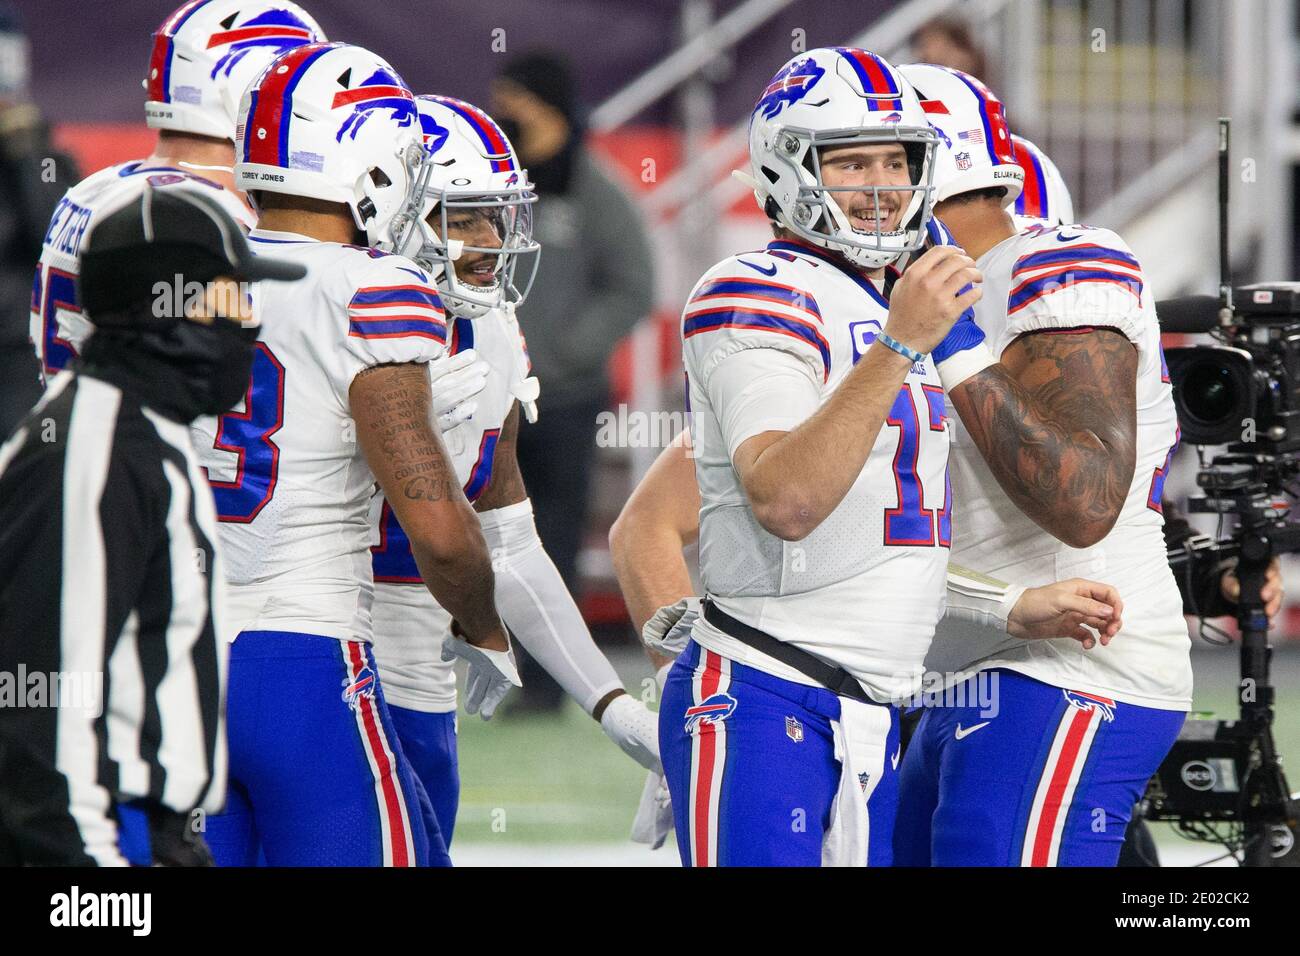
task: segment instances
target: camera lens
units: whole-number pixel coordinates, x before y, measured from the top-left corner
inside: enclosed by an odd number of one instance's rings
[[[1217,424],[1234,414],[1240,400],[1236,380],[1229,370],[1221,365],[1209,363],[1198,363],[1188,370],[1182,385],[1181,396],[1184,409],[1198,420],[1207,424]]]

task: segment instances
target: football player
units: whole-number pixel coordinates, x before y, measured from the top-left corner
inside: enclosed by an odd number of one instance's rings
[[[983,272],[986,290],[974,315],[988,342],[970,349],[1001,360],[947,391],[947,409],[956,411],[952,486],[963,510],[953,541],[953,561],[1033,584],[1076,573],[1124,587],[1124,623],[1116,641],[1087,653],[1070,640],[1026,642],[972,620],[944,620],[927,657],[927,669],[947,673],[959,689],[990,670],[999,676],[1000,714],[988,720],[966,707],[935,707],[926,711],[906,754],[895,846],[897,863],[917,865],[1114,865],[1134,804],[1175,738],[1192,700],[1189,640],[1178,590],[1165,555],[1161,493],[1179,432],[1150,289],[1130,248],[1111,230],[1077,225],[1017,229],[1008,209],[1022,191],[1021,172],[999,103],[981,83],[955,70],[920,64],[902,68],[943,140],[935,166],[936,213]]]
[[[611,547],[615,566],[635,624],[640,627],[648,621],[645,631],[656,647],[676,650],[680,640],[673,637],[686,630],[702,645],[703,639],[714,640],[709,621],[690,623],[696,612],[682,599],[690,593],[691,585],[681,549],[699,533],[701,542],[701,562],[706,590],[712,595],[717,584],[710,580],[707,527],[710,504],[707,489],[702,502],[690,480],[694,470],[699,476],[701,489],[706,489],[708,450],[697,445],[692,452],[690,436],[683,434],[661,455],[625,507],[611,532]],[[986,615],[1022,638],[1064,636],[1078,641],[1086,648],[1098,642],[1079,625],[1088,621],[1100,627],[1102,644],[1116,631],[1121,605],[1114,589],[1083,580],[1070,580],[1037,589],[1008,584],[954,567],[948,573],[948,609],[950,614]],[[832,267],[828,274],[848,277],[862,290],[877,288],[870,278],[839,254],[839,244],[809,246],[804,242],[780,238],[768,247],[768,258],[755,254],[738,257],[730,263],[735,274],[717,289],[707,278],[691,301],[720,314],[724,322],[787,332],[798,329],[789,310],[772,309],[772,304],[796,288],[802,295],[788,299],[793,303],[809,303],[808,286],[788,281],[770,282],[761,278],[750,280],[739,264],[763,273],[772,268],[772,276],[780,276],[784,271],[781,264],[787,261],[821,268]],[[709,860],[717,839],[700,825],[701,816],[709,823],[709,815],[721,815],[729,801],[756,800],[752,793],[742,797],[735,789],[727,790],[727,777],[734,771],[729,742],[726,746],[726,768],[718,773],[718,735],[726,741],[742,732],[739,726],[742,701],[739,695],[710,691],[716,699],[696,705],[706,707],[692,728],[688,716],[687,729],[701,743],[696,743],[689,796],[693,802],[684,813],[678,811],[679,843],[685,860]],[[926,497],[910,494],[905,478],[896,478],[889,494],[882,496],[889,499],[882,530],[887,543],[878,553],[899,562],[917,552],[889,552],[890,518],[899,523],[909,500],[935,521],[930,537],[942,548],[951,529],[947,516],[952,501],[949,495],[930,492],[929,500],[943,502],[943,508],[925,508]],[[858,51],[837,51],[844,61],[829,57],[829,62],[802,63],[798,59],[775,79],[764,100],[794,87],[798,81],[813,87],[828,70],[839,68],[841,77],[852,69],[843,62],[851,56],[860,66],[869,55]],[[915,459],[909,447],[906,410],[895,407],[886,422],[899,430],[891,458],[895,473],[914,480]],[[650,778],[638,817],[639,836],[649,843],[661,838],[666,830],[662,812],[655,804],[655,780]],[[778,751],[793,741],[802,745],[807,736],[803,719],[787,714],[784,741],[774,725],[769,740],[771,750]],[[712,560],[724,560],[762,586],[756,561],[746,563],[733,544]],[[811,568],[814,555],[797,552],[790,557],[784,575],[791,590],[799,585],[799,574]],[[708,436],[713,423],[700,415],[700,391],[692,380],[691,402],[696,414],[693,422],[696,435]],[[816,861],[815,850],[831,851],[833,842],[827,834],[818,834],[819,839],[807,840],[804,861]],[[735,663],[720,655],[712,687],[726,682],[728,669],[734,681]],[[918,588],[903,571],[891,568],[891,572],[904,574],[893,586],[893,594],[913,596]],[[819,326],[829,313],[824,302],[838,303],[845,300],[819,292],[814,301],[821,305],[814,315]],[[666,721],[661,723],[666,767],[673,773],[669,740],[677,731]],[[854,335],[854,359],[858,358],[859,342],[871,343],[881,329],[878,318],[866,330],[861,339]],[[777,181],[763,164],[761,152],[754,151],[755,181]],[[725,734],[713,731],[713,742],[706,737],[708,725],[730,719],[736,722]],[[889,850],[877,848],[878,840],[871,843],[870,856],[876,863],[888,858]],[[746,734],[744,759],[755,759],[752,733]],[[885,825],[886,815],[871,811],[871,830]],[[941,387],[924,387],[927,402],[941,397]],[[702,694],[710,674],[697,671],[700,685],[693,692]],[[812,198],[816,187],[804,186],[797,194],[806,201]],[[712,764],[714,776],[712,784],[700,777],[701,770]],[[826,657],[835,652],[823,642],[817,645],[819,657]],[[763,862],[781,861],[776,851],[766,856],[749,858]],[[960,376],[960,370],[942,363],[939,371]],[[662,713],[670,711],[671,676]],[[846,130],[823,134],[825,141],[848,134]],[[765,617],[778,620],[770,598]],[[860,327],[871,316],[860,311],[855,316]],[[692,306],[687,307],[686,330],[691,331]],[[761,101],[754,121],[757,126],[765,104]],[[739,853],[734,841],[725,852],[730,855]],[[874,772],[869,769],[863,772],[869,786]],[[929,418],[932,425],[942,424],[942,416]],[[681,806],[681,787],[672,802]],[[877,767],[886,774],[893,769],[892,759],[888,767]],[[721,721],[708,715],[709,708],[720,715]],[[825,153],[819,157],[821,167],[827,166]],[[897,281],[897,275],[887,275],[888,283]],[[687,361],[691,369],[691,355],[688,342]],[[892,91],[905,88],[905,84],[886,89]],[[879,59],[872,57],[870,61],[880,68]],[[706,793],[709,803],[697,798]],[[821,97],[826,98],[825,88],[819,88]],[[682,830],[683,817],[690,829]],[[852,93],[862,99],[859,87]],[[760,203],[765,200],[764,192],[759,191]],[[699,654],[688,645],[688,654]],[[811,161],[805,168],[812,176]],[[888,605],[883,610],[887,615],[892,612]],[[794,116],[787,121],[798,126]],[[772,216],[773,207],[764,203]],[[778,318],[786,320],[779,323],[771,321]],[[872,604],[873,615],[879,606]],[[1110,605],[1109,614],[1102,604]]]
[[[58,205],[45,238],[34,281],[31,303],[30,336],[46,379],[61,369],[75,356],[93,327],[81,314],[75,288],[81,241],[101,209],[115,208],[147,180],[155,189],[194,188],[209,192],[247,230],[256,221],[234,184],[234,145],[238,107],[244,89],[270,61],[287,49],[325,39],[314,19],[291,0],[190,0],[167,17],[154,33],[148,72],[143,82],[146,93],[145,115],[148,126],[159,131],[157,145],[148,157],[99,170],[71,188]]]
[[[471,412],[443,434],[466,497],[473,503],[494,561],[497,607],[512,633],[618,745],[645,767],[658,770],[657,721],[645,705],[627,694],[609,662],[596,647],[576,605],[537,536],[528,495],[514,454],[522,407],[530,421],[536,419],[537,380],[531,377],[523,338],[514,314],[530,284],[520,266],[536,267],[538,246],[532,239],[530,204],[537,198],[506,137],[491,117],[469,103],[446,97],[422,96],[417,101],[427,153],[396,247],[430,272],[450,318],[449,350],[455,355],[475,354],[487,365],[486,386],[467,402]],[[391,505],[379,495],[375,501],[379,542],[372,550],[376,593],[373,613],[376,654],[398,737],[432,801],[444,840],[450,844],[459,792],[456,749],[456,677],[441,649],[460,646],[450,638],[451,617],[422,584],[407,539]],[[471,681],[465,709],[489,719],[497,703]]]
[[[506,633],[493,604],[493,572],[482,532],[430,416],[429,363],[446,352],[444,310],[429,275],[411,260],[376,250],[405,201],[423,149],[413,94],[389,64],[368,50],[340,44],[306,44],[280,55],[243,95],[238,124],[236,179],[260,212],[249,243],[307,267],[302,281],[253,287],[253,310],[264,326],[243,407],[199,429],[219,516],[236,637],[231,648],[229,696],[230,782],[226,811],[208,822],[208,839],[218,863],[252,865],[260,848],[268,865],[417,865],[446,856],[422,818],[421,789],[397,741],[371,651],[370,501],[376,480],[405,529],[420,577],[457,622],[458,646],[470,661],[471,679],[489,688],[517,682]]]
[[[980,338],[966,311],[979,297],[979,272],[951,245],[928,249],[901,278],[886,276],[886,265],[921,250],[927,238],[935,136],[909,87],[888,63],[867,51],[840,48],[801,53],[777,73],[758,101],[750,125],[751,182],[776,236],[764,251],[730,257],[704,274],[684,309],[682,333],[700,495],[700,563],[707,598],[683,651],[667,675],[660,712],[660,743],[682,859],[687,864],[888,864],[897,792],[898,720],[891,702],[913,691],[943,598],[952,511],[946,484],[948,430],[941,411],[944,381],[964,378],[967,347]]]

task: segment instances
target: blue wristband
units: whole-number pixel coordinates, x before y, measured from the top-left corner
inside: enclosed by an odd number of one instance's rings
[[[876,340],[888,348],[902,355],[913,362],[920,362],[924,360],[925,355],[906,346],[882,331],[876,336]]]

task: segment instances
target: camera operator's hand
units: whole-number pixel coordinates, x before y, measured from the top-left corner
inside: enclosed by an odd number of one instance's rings
[[[1284,594],[1284,589],[1280,569],[1280,561],[1278,557],[1274,557],[1267,568],[1264,585],[1261,591],[1261,597],[1265,605],[1265,614],[1271,622],[1280,610]],[[1236,604],[1240,595],[1240,583],[1233,569],[1223,573],[1220,583],[1220,590],[1225,600]]]

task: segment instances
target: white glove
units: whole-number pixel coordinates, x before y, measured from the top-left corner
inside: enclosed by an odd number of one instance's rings
[[[670,794],[664,773],[652,771],[648,773],[632,827],[631,838],[633,842],[651,845],[651,849],[659,849],[665,842],[669,833],[675,828]],[[662,700],[662,689],[672,664],[666,664],[657,671],[656,678]]]
[[[498,706],[512,685],[518,687],[522,685],[511,651],[501,651],[476,647],[459,637],[451,636],[444,641],[442,655],[443,662],[453,662],[458,656],[468,663],[465,697],[465,709],[470,714],[479,713],[484,720],[490,720]]]
[[[702,600],[698,597],[687,597],[670,606],[660,607],[642,629],[642,640],[646,646],[660,653],[675,657],[681,654],[690,638],[692,627],[702,612]]]
[[[606,707],[599,722],[607,736],[640,765],[653,772],[662,772],[658,741],[658,717],[641,702],[626,694],[621,694],[613,699]]]
[[[468,349],[453,355],[446,355],[428,364],[430,373],[432,398],[431,410],[441,432],[446,433],[461,423],[470,419],[476,410],[477,404],[474,398],[485,388],[489,367],[487,362],[479,359],[474,349]]]
[[[652,771],[648,774],[632,827],[631,841],[649,845],[653,850],[662,847],[674,827],[673,812],[668,788],[663,774]]]
[[[530,375],[531,365],[527,352],[525,339],[517,321],[514,303],[507,303],[503,309],[509,329],[514,335],[514,341],[517,346],[514,357],[515,366],[509,387],[511,394],[521,403],[526,420],[530,423],[535,423],[539,417],[536,402],[540,392],[540,386],[537,378]]]

